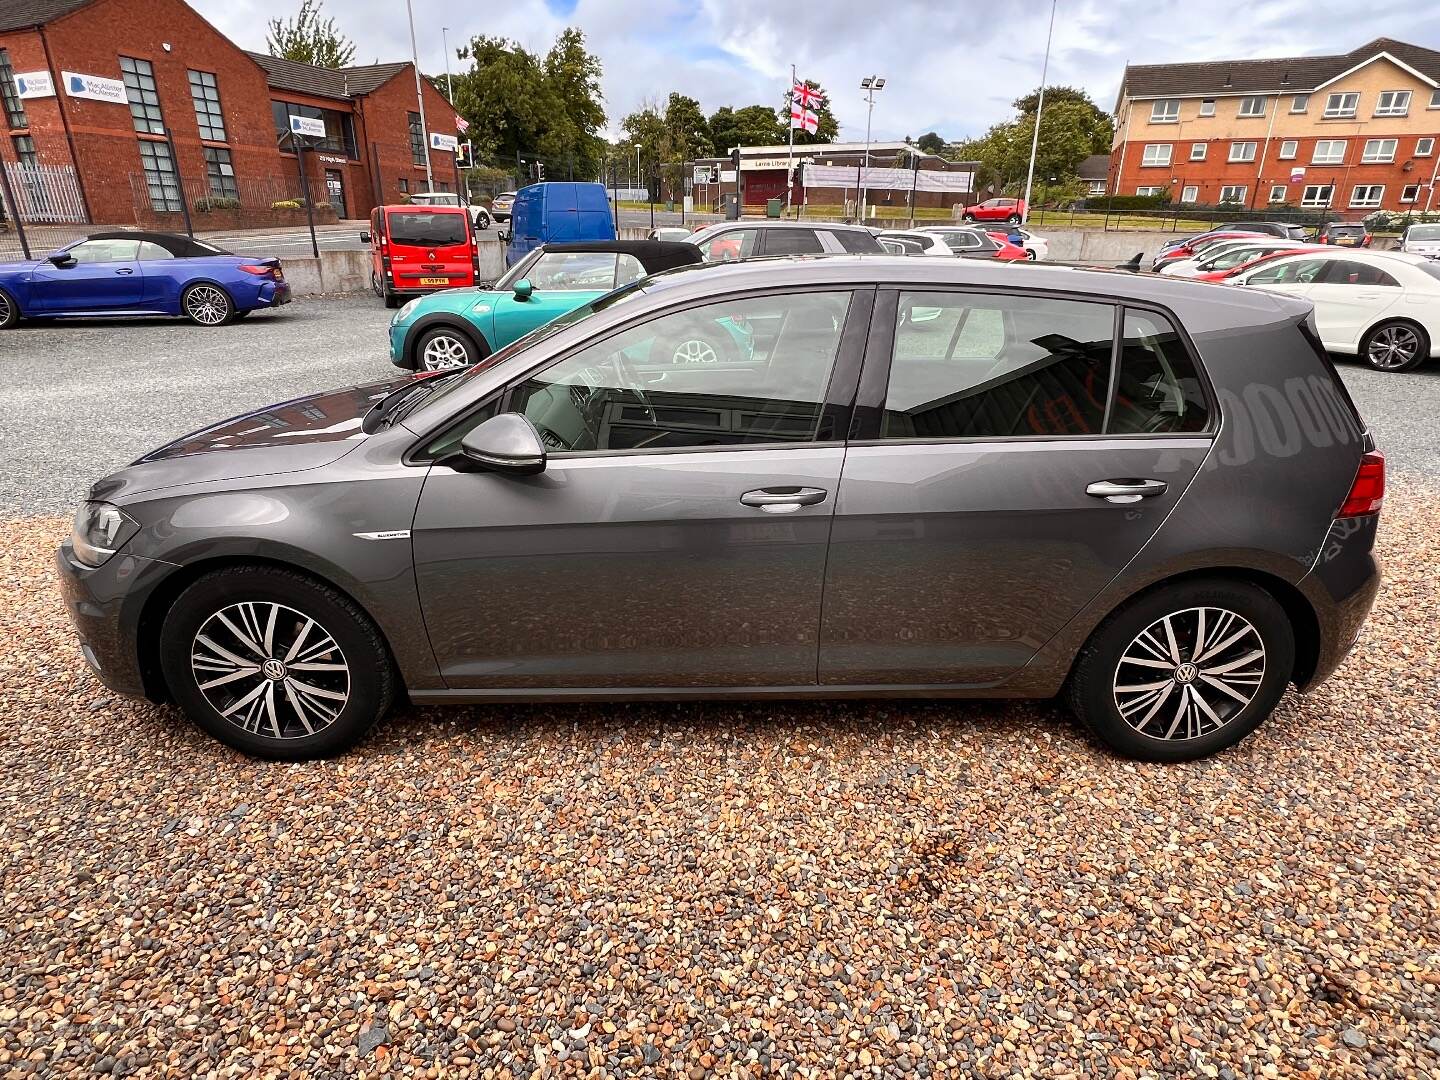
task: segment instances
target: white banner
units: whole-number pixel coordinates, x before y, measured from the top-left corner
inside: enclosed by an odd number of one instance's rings
[[[292,134],[304,137],[322,139],[326,137],[326,129],[323,119],[291,114],[289,121]]]
[[[438,132],[430,132],[430,148],[435,150],[453,153],[458,149],[458,141],[457,137],[443,134]]]
[[[126,104],[128,100],[124,83],[120,80],[66,71],[62,71],[62,77],[68,96],[119,104]]]
[[[803,169],[803,186],[807,188],[856,188],[861,181],[868,190],[909,191],[913,185],[916,191],[967,193],[973,188],[973,174],[969,172],[948,172],[872,166],[865,170],[854,166],[820,165],[806,164]]]
[[[55,87],[51,73],[47,70],[17,73],[14,75],[18,98],[22,99],[48,98],[55,96]]]

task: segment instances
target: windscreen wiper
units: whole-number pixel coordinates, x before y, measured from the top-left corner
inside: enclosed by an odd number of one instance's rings
[[[399,405],[420,390],[427,389],[449,377],[465,370],[463,367],[408,382],[387,394],[372,405],[362,419],[361,431],[366,434],[372,434],[390,421]]]

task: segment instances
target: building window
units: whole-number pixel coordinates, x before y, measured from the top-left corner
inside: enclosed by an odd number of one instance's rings
[[[398,180],[398,188],[401,193],[404,194],[408,193],[409,189],[409,184],[408,179],[403,177]]]
[[[1147,185],[1137,187],[1136,194],[1142,196],[1153,196],[1161,194],[1167,189],[1162,185]]]
[[[359,160],[351,113],[280,101],[272,100],[272,116],[278,144],[284,150],[293,151],[290,116],[299,116],[323,120],[327,137],[317,141],[312,139],[307,145],[318,150],[344,154],[351,160]]]
[[[1107,193],[1108,181],[1102,179],[1088,180],[1088,194],[1093,195],[1103,195]]]
[[[1419,157],[1429,156],[1433,153],[1435,141],[1433,137],[1425,137],[1417,139],[1414,156]]]
[[[426,161],[423,126],[419,112],[409,112],[408,117],[410,146],[412,154],[412,160],[414,164],[423,165]]]
[[[1252,162],[1256,159],[1257,145],[1256,141],[1238,141],[1230,143],[1228,161],[1233,163],[1240,162]]]
[[[1324,185],[1308,185],[1303,190],[1300,206],[1308,208],[1322,208],[1329,207],[1332,201],[1334,188],[1332,183]]]
[[[1291,139],[1282,141],[1278,154],[1278,158],[1284,160],[1293,159],[1297,156],[1298,150],[1298,140]]]
[[[1216,112],[1216,104],[1215,99],[1202,99],[1199,110],[1199,117],[1213,117]]]
[[[1307,112],[1310,94],[1297,94],[1292,97],[1290,112],[1294,114],[1302,114]]]
[[[138,146],[153,210],[165,212],[179,212],[182,208],[182,198],[178,177],[168,143],[141,139]]]
[[[1417,183],[1403,186],[1400,198],[1401,204],[1412,204],[1418,201],[1420,185]]]
[[[1151,123],[1172,123],[1178,121],[1180,104],[1179,99],[1163,99],[1152,102]]]
[[[191,71],[187,73],[201,139],[227,141],[216,76],[210,72]]]
[[[1358,185],[1353,188],[1349,207],[1356,208],[1371,208],[1380,206],[1383,195],[1385,189],[1383,185]]]
[[[1172,151],[1172,144],[1146,144],[1143,151],[1142,166],[1167,166],[1171,163]],[[412,130],[412,148],[414,144],[415,137]]]
[[[1394,161],[1398,140],[1391,138],[1385,139],[1371,139],[1366,141],[1362,153],[1362,163],[1389,163]]]
[[[1433,89],[1428,108],[1440,108],[1440,89]]]
[[[1374,114],[1375,116],[1402,117],[1408,115],[1411,98],[1411,90],[1402,91],[1384,91],[1379,94]]]
[[[1288,190],[1286,185],[1272,185],[1269,194],[1268,200],[1270,204],[1280,204],[1286,201]]]
[[[239,195],[230,149],[205,146],[204,151],[210,196],[238,199]]]
[[[1315,144],[1312,159],[1312,164],[1341,164],[1344,160],[1346,145],[1346,140],[1318,140]]]
[[[1219,203],[1223,204],[1230,203],[1243,204],[1246,196],[1247,187],[1243,185],[1226,185],[1221,187]]]
[[[12,129],[27,129],[29,125],[23,103],[19,96],[9,55],[7,50],[0,48],[0,93],[7,118],[8,126]]]
[[[1360,94],[1352,92],[1350,93],[1333,93],[1328,95],[1325,109],[1323,114],[1324,118],[1353,118],[1357,113]]]
[[[147,134],[164,134],[165,129],[162,117],[153,67],[149,61],[121,56],[119,60],[135,131]]]
[[[1268,99],[1264,96],[1250,96],[1241,99],[1238,115],[1242,117],[1264,117]]]
[[[1207,144],[1198,142],[1191,145],[1190,156],[1190,161],[1205,161],[1207,152]]]
[[[1198,199],[1198,186],[1194,185],[1188,185],[1182,188],[1180,203],[1195,203]]]
[[[39,164],[34,142],[32,137],[27,135],[15,135],[13,139],[15,153],[17,160],[21,165],[33,167]]]

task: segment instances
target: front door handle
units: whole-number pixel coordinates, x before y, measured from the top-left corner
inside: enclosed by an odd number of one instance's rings
[[[740,502],[745,505],[758,508],[765,512],[783,514],[793,513],[803,506],[817,504],[826,498],[827,492],[821,489],[804,487],[776,487],[745,492],[740,498]]]
[[[133,269],[122,267],[115,270],[116,275],[129,275],[133,273]]]
[[[1167,490],[1167,483],[1152,479],[1124,479],[1101,481],[1090,484],[1086,490],[1087,495],[1098,498],[1102,498],[1111,503],[1122,504],[1135,503],[1142,499],[1164,494]]]

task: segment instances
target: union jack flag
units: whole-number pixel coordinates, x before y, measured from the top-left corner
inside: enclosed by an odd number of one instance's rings
[[[822,94],[817,90],[811,88],[802,82],[797,81],[792,92],[792,103],[804,109],[818,108],[823,100]]]

